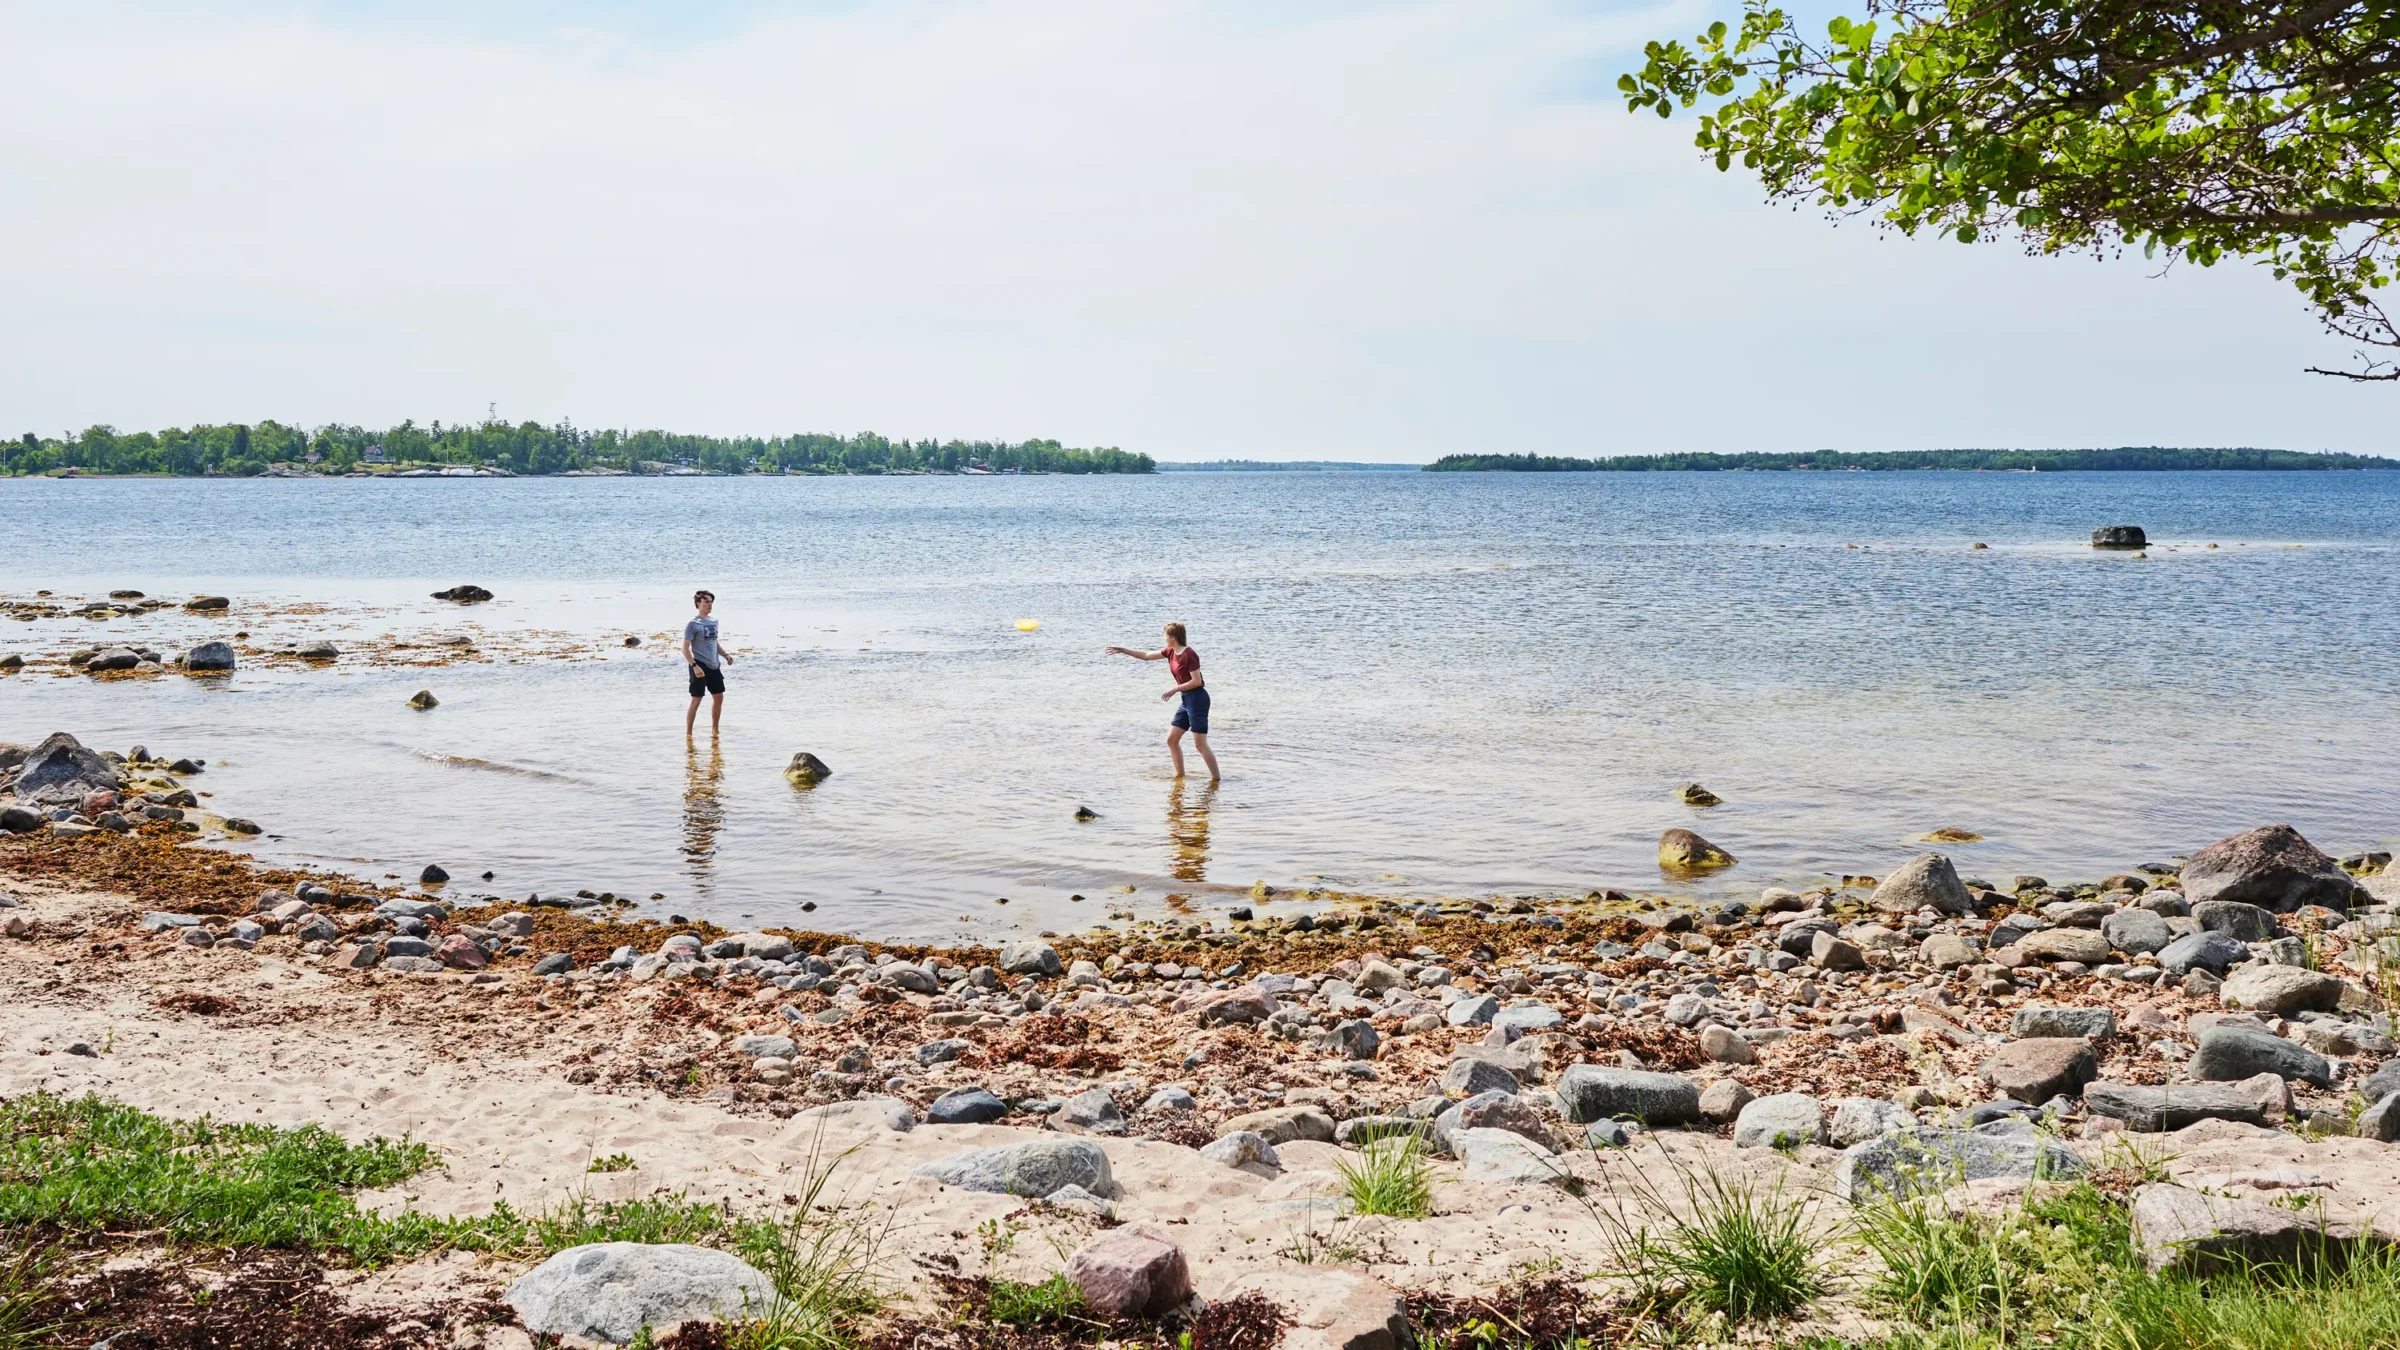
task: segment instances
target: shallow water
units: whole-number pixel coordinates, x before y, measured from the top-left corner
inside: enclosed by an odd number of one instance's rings
[[[1116,904],[1222,909],[1255,881],[1415,894],[1578,893],[1592,887],[1719,893],[1889,868],[1935,826],[1971,828],[1988,842],[1949,847],[1969,874],[2096,875],[2281,819],[2332,851],[2390,845],[2400,833],[2400,774],[2389,751],[2400,647],[2400,474],[1729,474],[1451,475],[1380,473],[1043,478],[288,481],[0,481],[0,593],[232,595],[228,616],[50,620],[0,627],[0,650],[63,652],[107,638],[173,643],[243,627],[281,638],[473,633],[522,659],[421,670],[251,668],[228,680],[95,681],[28,672],[0,682],[0,740],[70,729],[94,743],[208,757],[213,805],[266,823],[260,852],[412,876],[428,860],[510,896],[583,887],[665,897],[660,909],[898,936],[970,936],[1095,921]],[[1211,686],[1223,787],[1168,779],[1163,668],[1100,655],[1107,643],[1152,644],[1164,619],[1187,621]],[[685,746],[681,668],[670,647],[695,584],[714,588],[732,661],[725,737]],[[1741,859],[1709,882],[1668,882],[1653,862],[1658,833],[1696,827]],[[2086,546],[2094,525],[2138,521],[2157,542],[2140,562]],[[819,754],[836,776],[797,792],[778,773],[795,749]],[[466,610],[425,596],[466,580],[501,598]],[[1726,798],[1698,812],[1673,797],[1691,779]],[[403,706],[420,686],[442,699],[431,713]]]

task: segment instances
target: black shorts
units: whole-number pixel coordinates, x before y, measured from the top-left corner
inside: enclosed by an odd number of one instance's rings
[[[689,662],[686,673],[695,668],[705,673],[701,675],[693,675],[689,680],[689,695],[696,699],[706,693],[722,696],[726,690],[722,667],[713,667]]]

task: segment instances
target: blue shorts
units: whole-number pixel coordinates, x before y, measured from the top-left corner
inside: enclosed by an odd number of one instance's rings
[[[1181,706],[1172,719],[1172,726],[1187,730],[1197,735],[1207,735],[1209,730],[1210,695],[1206,688],[1183,692],[1181,696]]]

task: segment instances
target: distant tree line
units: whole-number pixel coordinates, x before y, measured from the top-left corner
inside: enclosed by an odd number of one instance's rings
[[[1527,455],[1450,455],[1425,467],[1430,472],[1539,472],[1957,470],[2028,471],[2284,470],[2400,469],[2400,461],[2361,455],[2244,448],[2123,447],[2111,449],[2053,450],[1941,450],[1884,452],[1690,453],[1621,456],[1591,459]]]
[[[1052,439],[1019,442],[894,440],[869,432],[848,436],[809,434],[770,438],[724,438],[657,431],[583,430],[563,421],[553,427],[534,422],[419,426],[412,420],[381,430],[333,423],[310,430],[273,421],[125,433],[100,425],[64,439],[29,434],[0,444],[0,474],[29,474],[71,468],[96,473],[248,477],[285,464],[336,473],[379,464],[489,466],[524,475],[604,469],[643,472],[646,466],[680,466],[727,474],[792,471],[837,474],[980,470],[1046,473],[1151,473],[1157,467],[1150,456],[1111,448],[1069,448]]]

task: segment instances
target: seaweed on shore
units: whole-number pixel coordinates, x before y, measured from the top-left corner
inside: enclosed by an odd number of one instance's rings
[[[1201,1303],[1195,1310],[1173,1312],[1159,1319],[1114,1318],[1082,1306],[1032,1316],[1007,1306],[1009,1294],[1022,1294],[1026,1288],[990,1278],[935,1274],[929,1278],[940,1293],[941,1313],[929,1318],[905,1318],[886,1323],[867,1343],[867,1350],[1084,1350],[1101,1342],[1126,1350],[1272,1350],[1290,1319],[1272,1302],[1258,1293]],[[997,1294],[1004,1306],[994,1307]]]

